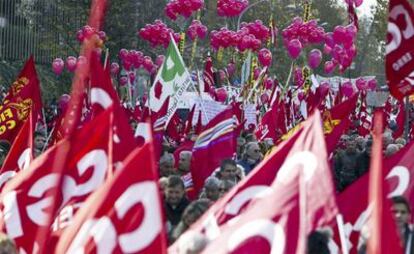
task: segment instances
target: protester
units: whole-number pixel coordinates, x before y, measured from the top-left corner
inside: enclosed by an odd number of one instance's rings
[[[220,192],[219,189],[220,183],[221,181],[217,178],[213,176],[207,178],[205,182],[203,190],[200,195],[200,198],[204,198],[209,199],[209,200],[214,202],[214,201],[218,200]]]
[[[169,236],[181,220],[181,217],[186,207],[188,206],[189,202],[185,195],[184,181],[178,176],[173,175],[169,176],[167,184],[165,190],[165,198],[164,205],[167,221],[167,228]]]
[[[46,143],[46,139],[42,133],[37,131],[35,132],[34,133],[34,157],[38,157],[43,151],[45,147]]]
[[[236,184],[234,181],[228,180],[224,180],[220,182],[219,189],[219,196],[220,198],[224,196],[227,192],[231,190]]]
[[[399,233],[405,249],[405,253],[414,253],[414,235],[413,226],[410,224],[411,220],[411,207],[408,201],[405,197],[401,196],[396,196],[391,199],[393,204],[392,209]]]
[[[236,183],[240,181],[241,179],[239,175],[238,174],[238,169],[237,165],[235,161],[231,159],[226,159],[222,160],[219,171],[216,173],[216,177],[220,179],[221,180],[230,180],[236,182]]]
[[[193,223],[197,221],[198,217],[199,219],[209,207],[211,205],[211,201],[207,199],[200,199],[195,201],[194,201],[189,204],[184,211],[180,222],[174,230],[172,234],[171,241],[172,242],[173,242],[178,239],[178,237],[182,235]]]
[[[385,153],[384,151],[384,156],[387,157],[391,156],[396,153],[400,149],[398,145],[396,144],[389,144],[386,148]]]
[[[175,160],[173,154],[169,153],[164,153],[161,157],[159,163],[159,172],[161,177],[167,177],[173,174],[176,174],[177,171],[176,170],[174,167],[175,163]]]
[[[339,188],[342,190],[354,181],[356,180],[359,174],[358,169],[358,160],[359,154],[357,151],[356,141],[349,139],[346,144],[345,150],[340,151],[335,155],[334,162],[334,166],[337,176],[339,176]]]
[[[18,252],[14,242],[9,238],[6,234],[0,233],[0,254],[17,254]]]
[[[259,163],[263,158],[263,154],[262,156],[261,150],[257,142],[251,142],[246,144],[244,152],[241,160],[237,161],[237,165],[238,163],[244,170],[244,174],[247,175],[253,170],[255,166],[259,164]]]

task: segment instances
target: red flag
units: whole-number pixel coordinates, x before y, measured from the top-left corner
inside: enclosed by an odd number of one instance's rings
[[[35,120],[42,108],[42,103],[41,99],[39,82],[35,66],[33,57],[30,57],[25,64],[25,65],[18,76],[16,81],[12,84],[6,96],[0,106],[0,140],[3,140],[12,143],[19,132],[21,127],[28,118],[32,109]]]
[[[194,104],[188,115],[187,119],[185,123],[185,127],[184,134],[187,135],[189,134],[192,128],[192,124],[195,111],[196,105],[197,104]]]
[[[391,206],[390,201],[386,199],[386,194],[383,187],[384,179],[382,165],[382,145],[383,123],[383,112],[377,111],[374,118],[373,141],[370,169],[369,198],[370,205],[372,205],[372,210],[371,217],[369,221],[370,232],[370,236],[368,240],[367,251],[368,254],[395,253],[403,253],[401,244],[396,227],[396,223],[393,219],[391,212]]]
[[[278,138],[277,132],[276,131],[278,124],[278,108],[280,104],[278,104],[276,100],[271,106],[271,108],[264,114],[258,127],[256,130],[255,134],[259,141],[263,141],[266,138],[271,138],[276,142]]]
[[[275,179],[268,193],[262,195],[262,199],[258,200],[244,213],[231,223],[223,226],[221,235],[206,247],[203,253],[255,253],[257,249],[264,253],[270,253],[269,248],[279,253],[305,253],[307,235],[318,227],[325,225],[334,219],[337,211],[335,202],[334,189],[327,158],[326,148],[324,144],[320,115],[317,110],[315,114],[307,121],[302,131],[288,154]]]
[[[364,92],[361,97],[361,104],[359,113],[357,119],[359,119],[359,121],[358,132],[360,136],[365,137],[370,134],[371,130],[372,122],[372,118],[370,114],[368,113],[366,105],[366,93]]]
[[[166,127],[166,133],[173,141],[178,142],[181,140],[182,134],[182,122],[178,114],[178,110],[177,112],[176,110],[168,123]]]
[[[402,136],[404,132],[405,120],[405,105],[403,101],[400,101],[399,104],[399,110],[396,119],[396,124],[397,128],[393,133],[392,135],[394,139],[396,139]]]
[[[351,123],[350,118],[351,112],[355,111],[356,105],[359,95],[355,93],[352,97],[345,101],[324,112],[323,115],[324,132],[325,132],[328,155],[329,154],[334,151],[339,140],[342,135],[346,132],[349,127]]]
[[[390,0],[389,5],[388,28],[386,51],[386,56],[385,60],[386,64],[386,71],[387,81],[391,94],[396,98],[400,100],[404,97],[414,93],[414,61],[412,53],[414,50],[414,31],[413,33],[414,12],[410,4],[407,0]]]
[[[21,128],[20,131],[15,139],[7,156],[5,159],[0,171],[0,191],[6,183],[20,171],[28,168],[32,160],[33,162],[33,139],[34,121],[32,113]]]
[[[191,164],[191,173],[194,183],[195,192],[200,191],[204,184],[205,179],[210,176],[213,171],[218,167],[223,159],[232,158],[236,150],[236,138],[237,140],[236,129],[238,123],[234,116],[234,111],[232,106],[220,113],[207,124],[203,132],[198,137],[194,145],[193,150]]]
[[[77,215],[75,221],[62,235],[57,246],[56,253],[71,253],[78,252],[87,253],[104,251],[108,253],[166,253],[166,239],[162,216],[161,201],[158,184],[158,178],[151,143],[147,143],[141,148],[136,149],[124,162],[124,168],[116,173],[114,178],[107,182],[89,198]],[[136,165],[140,165],[140,173],[136,174]]]
[[[204,91],[204,92],[208,93],[213,86],[214,88],[214,84],[213,67],[212,60],[210,56],[208,56],[205,65],[205,69],[203,75],[203,79],[204,89],[202,90],[200,90],[200,92]]]
[[[194,134],[198,134],[197,135],[201,133],[203,129],[202,118],[202,112],[203,111],[199,110],[198,118],[197,121],[194,132],[196,133]]]
[[[7,233],[15,241],[17,246],[27,253],[32,253],[37,247],[42,254],[50,231],[50,226],[55,215],[64,205],[69,204],[77,205],[104,182],[108,168],[110,155],[108,157],[110,131],[109,124],[113,111],[109,110],[85,126],[69,139],[63,140],[40,156],[30,164],[29,170],[20,171],[4,188],[0,197],[0,207],[2,214],[0,218],[0,227],[2,231]],[[57,157],[58,153],[64,154],[63,158]],[[64,218],[58,216],[58,220]],[[67,216],[65,220],[71,220]]]

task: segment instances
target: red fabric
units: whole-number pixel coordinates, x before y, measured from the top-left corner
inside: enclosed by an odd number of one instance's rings
[[[320,115],[318,111],[305,124],[304,128],[287,154],[286,158],[270,188],[266,194],[262,193],[262,198],[252,203],[250,207],[232,223],[222,226],[220,236],[210,243],[202,253],[256,253],[257,248],[269,253],[269,248],[279,248],[281,253],[305,253],[307,234],[319,227],[325,225],[334,219],[337,211],[334,193],[334,188],[327,159],[326,148],[324,144]]]
[[[386,65],[386,73],[387,81],[391,94],[396,98],[400,100],[405,96],[414,93],[414,83],[413,79],[414,75],[413,71],[414,67],[414,63],[411,52],[414,50],[414,35],[407,32],[408,30],[407,26],[413,26],[414,12],[410,4],[407,0],[390,0],[389,7],[388,27],[392,28],[392,33],[389,32],[387,36],[388,38],[387,50],[385,59]]]
[[[32,110],[36,120],[42,108],[42,102],[40,92],[40,86],[32,55],[27,61],[16,80],[11,86],[8,92],[0,106],[0,115],[2,116],[0,122],[0,140],[5,140],[11,144],[20,130],[26,119],[28,119],[30,111]]]
[[[7,156],[4,161],[3,165],[0,170],[0,191],[4,186],[15,174],[24,169],[28,167],[30,162],[33,161],[33,136],[34,124],[33,117],[32,113],[21,128],[13,143]]]
[[[200,109],[199,112],[197,122],[195,128],[194,133],[198,135],[202,132],[203,128],[202,119],[202,112]]]
[[[365,137],[370,134],[372,125],[372,119],[371,115],[367,112],[366,101],[366,93],[363,93],[361,97],[361,104],[359,113],[357,118],[359,121],[359,123],[358,132],[360,136]]]
[[[197,104],[194,104],[188,115],[187,119],[185,123],[185,127],[184,134],[185,136],[189,134],[192,129],[192,124],[195,111],[196,105]]]
[[[60,253],[66,253],[71,250],[82,250],[86,253],[91,253],[104,248],[107,253],[166,253],[166,237],[162,215],[161,200],[158,185],[158,177],[151,143],[146,143],[142,148],[138,148],[125,160],[123,169],[117,172],[114,178],[105,183],[105,185],[88,198],[85,204],[76,216],[74,223],[66,230],[60,239],[55,252]],[[103,238],[95,237],[101,230],[105,230]],[[140,165],[140,172],[136,172],[136,165]]]
[[[198,193],[203,187],[205,179],[211,175],[214,170],[218,167],[223,159],[232,158],[236,151],[237,141],[236,143],[237,135],[236,130],[237,122],[233,116],[235,115],[233,107],[229,106],[227,109],[220,113],[207,124],[203,131],[198,137],[193,147],[191,165],[191,172],[194,184],[195,193]]]
[[[182,136],[182,122],[178,114],[178,111],[175,111],[168,124],[166,128],[166,133],[168,136],[170,138],[176,142],[178,142],[181,140]]]
[[[0,218],[0,229],[14,239],[18,247],[23,249],[28,253],[32,253],[36,241],[42,254],[44,245],[50,233],[50,226],[55,215],[64,204],[81,202],[93,191],[102,184],[105,178],[109,162],[107,153],[109,142],[109,129],[110,117],[114,111],[107,111],[86,125],[81,131],[77,132],[69,139],[63,140],[40,156],[30,164],[29,169],[22,171],[11,180],[4,188],[0,198],[0,208],[3,213],[11,206],[16,206],[12,216],[5,216]],[[12,228],[9,223],[14,223]]]

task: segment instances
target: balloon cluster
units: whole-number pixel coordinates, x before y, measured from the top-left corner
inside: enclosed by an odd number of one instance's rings
[[[249,6],[249,1],[247,0],[218,0],[217,3],[217,11],[219,16],[229,17],[233,17],[238,16]]]
[[[127,49],[121,49],[119,53],[119,59],[121,60],[122,66],[125,70],[130,71],[133,69],[138,69],[142,67],[150,73],[152,74],[156,71],[157,67],[149,56],[145,56],[141,51],[133,50],[128,51]]]
[[[139,30],[138,35],[143,39],[147,41],[151,44],[152,47],[162,46],[165,48],[167,48],[169,44],[170,40],[170,34],[172,34],[176,42],[180,41],[180,37],[179,33],[173,33],[175,32],[160,20],[156,20],[153,24],[148,24],[143,28]]]
[[[217,50],[221,48],[237,47],[239,51],[244,51],[248,49],[255,51],[259,49],[261,45],[261,41],[252,34],[250,34],[248,29],[244,28],[236,32],[229,30],[226,28],[222,28],[218,31],[213,30],[210,35],[210,43],[213,49]]]
[[[192,39],[190,40],[195,40],[195,38],[198,38],[203,39],[206,37],[208,30],[206,26],[202,24],[199,20],[193,20],[187,31],[188,36]]]
[[[339,71],[342,72],[346,70],[351,64],[357,52],[355,44],[357,33],[357,28],[352,24],[345,27],[343,26],[336,26],[333,33],[326,33],[325,40],[324,53],[328,54],[333,58],[325,63],[325,73],[332,73],[339,64]]]
[[[249,33],[250,34],[254,35],[256,39],[258,39],[262,42],[266,42],[270,37],[271,36],[271,32],[269,28],[265,26],[261,20],[256,20],[255,22],[247,23],[243,22],[240,27],[243,29],[243,28],[247,28]]]
[[[356,80],[355,84],[358,89],[358,90],[362,91],[369,90],[375,90],[377,86],[377,82],[375,78],[370,80],[365,80],[365,79],[361,77]]]
[[[92,38],[93,35],[97,35],[100,40],[99,39],[98,44],[103,44],[107,39],[106,33],[103,31],[98,31],[94,28],[88,25],[87,25],[78,30],[76,34],[76,38],[80,44],[81,43],[86,39],[88,39]],[[100,46],[102,45],[97,45]]]
[[[291,58],[296,59],[301,53],[303,48],[311,44],[318,44],[324,42],[325,32],[323,28],[319,26],[316,20],[311,20],[305,23],[300,17],[296,17],[289,26],[282,31],[283,40],[286,47]]]
[[[80,56],[77,58],[73,56],[70,56],[66,58],[66,64],[65,61],[61,58],[57,58],[53,60],[52,64],[52,68],[53,72],[57,75],[61,75],[65,67],[66,65],[66,67],[69,72],[73,72],[78,68],[79,68],[87,62],[86,57],[82,56]]]
[[[166,16],[173,20],[177,20],[178,15],[184,16],[182,17],[188,18],[195,12],[199,10],[203,7],[205,1],[201,0],[173,0],[169,2],[168,2],[164,10]]]

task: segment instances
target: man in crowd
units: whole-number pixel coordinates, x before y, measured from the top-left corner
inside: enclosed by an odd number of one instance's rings
[[[243,167],[245,175],[247,175],[253,170],[255,166],[259,164],[263,157],[259,146],[257,142],[250,142],[246,144],[244,153],[242,157],[243,158],[236,163]]]
[[[358,160],[359,154],[357,151],[356,141],[352,139],[348,139],[344,150],[340,150],[336,155],[334,159],[334,164],[335,172],[338,178],[339,185],[339,189],[342,190],[354,181],[356,180],[359,175],[358,168]]]
[[[34,131],[34,157],[38,157],[43,151],[44,147],[46,143],[46,139],[42,133],[36,131],[35,133]]]
[[[167,183],[165,187],[165,199],[164,204],[165,212],[167,220],[167,228],[169,235],[171,234],[174,229],[180,221],[183,213],[186,207],[188,206],[189,202],[185,195],[185,191],[184,184],[182,180],[179,176],[173,175],[168,178]]]
[[[159,171],[160,177],[167,177],[173,174],[175,174],[176,170],[174,169],[175,161],[173,154],[169,153],[164,153],[161,157],[159,163]]]
[[[397,225],[398,231],[400,235],[401,240],[405,249],[405,253],[414,253],[414,232],[410,224],[411,220],[411,208],[409,203],[405,197],[401,196],[397,196],[392,198],[392,204],[393,202],[392,210]]]
[[[239,182],[241,180],[241,176],[238,175],[238,169],[237,165],[235,161],[231,159],[224,159],[221,163],[219,172],[217,172],[216,176],[221,180],[230,180],[235,182]]]

